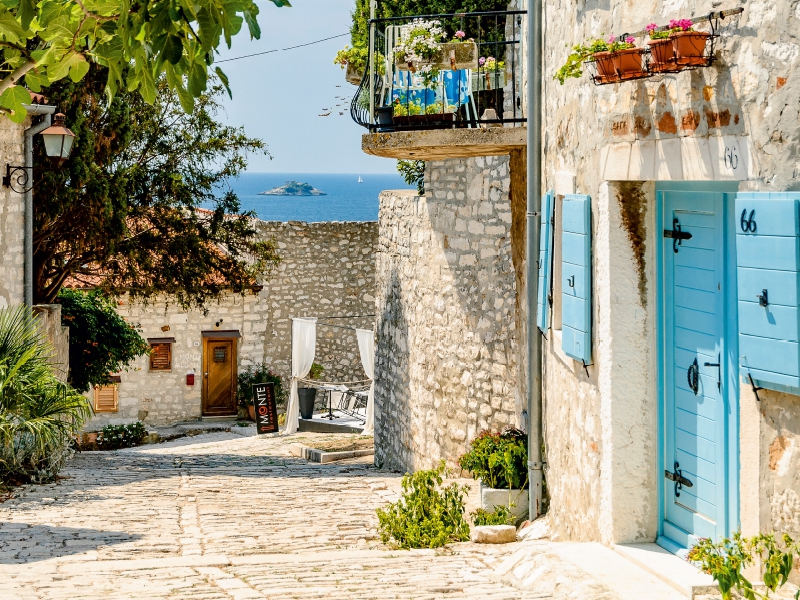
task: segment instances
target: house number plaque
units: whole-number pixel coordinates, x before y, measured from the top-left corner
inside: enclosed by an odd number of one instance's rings
[[[277,412],[274,389],[274,383],[258,383],[253,385],[253,397],[254,403],[257,434],[275,433],[279,431]]]

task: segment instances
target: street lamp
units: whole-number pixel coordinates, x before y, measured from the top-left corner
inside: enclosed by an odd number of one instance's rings
[[[55,123],[52,125],[52,116],[55,111],[55,106],[34,104],[25,106],[29,115],[43,115],[42,121],[24,131],[24,166],[14,166],[7,163],[6,172],[2,179],[2,185],[24,195],[24,303],[30,308],[33,303],[33,204],[31,191],[33,187],[33,136],[42,132],[44,139],[46,154],[58,166],[62,165],[69,155],[75,135],[65,126],[65,116],[60,113],[55,115]]]

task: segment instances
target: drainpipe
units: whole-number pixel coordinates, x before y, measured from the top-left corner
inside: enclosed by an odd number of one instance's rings
[[[41,122],[25,130],[24,135],[24,151],[25,155],[24,162],[25,172],[28,178],[23,197],[24,201],[24,303],[30,309],[33,304],[33,205],[32,196],[33,174],[33,136],[39,133],[51,125],[52,115],[56,111],[56,106],[42,105],[24,105],[29,115],[43,115],[44,117]]]
[[[527,53],[528,74],[526,111],[527,115],[527,254],[526,258],[527,318],[527,387],[528,419],[529,519],[533,520],[541,515],[543,474],[542,453],[542,404],[541,335],[537,326],[538,258],[540,230],[540,210],[542,187],[541,149],[542,69],[542,0],[528,0],[527,27],[528,40]]]

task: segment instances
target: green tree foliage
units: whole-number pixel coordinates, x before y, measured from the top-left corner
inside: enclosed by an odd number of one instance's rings
[[[88,391],[91,386],[106,384],[109,380],[109,374],[119,372],[129,365],[134,359],[148,353],[149,346],[136,329],[128,323],[117,313],[114,301],[96,291],[86,292],[66,288],[61,290],[56,300],[62,306],[62,324],[69,327],[70,337],[69,355],[70,363],[69,381],[72,386],[82,392]]]
[[[208,0],[204,2],[146,0],[135,3],[118,0],[6,0],[0,6],[0,28],[3,75],[0,81],[0,104],[15,122],[22,122],[26,113],[23,104],[31,102],[28,92],[15,84],[23,77],[27,87],[37,92],[66,77],[76,83],[86,76],[92,63],[106,67],[106,91],[110,98],[119,90],[138,91],[148,103],[156,101],[158,82],[163,75],[168,87],[176,93],[185,111],[190,112],[195,99],[206,91],[208,77],[216,52],[222,41],[230,48],[232,38],[246,24],[251,38],[259,38],[258,8],[254,0]],[[288,0],[271,0],[275,6],[289,6]],[[217,67],[215,73],[226,82],[223,72]]]
[[[484,431],[471,443],[469,451],[460,457],[458,461],[460,467],[471,473],[473,477],[481,479],[485,485],[491,488],[512,489],[522,489],[528,486],[527,451],[527,435],[523,431],[513,428],[508,428],[499,434],[488,431]]]
[[[411,185],[415,185],[419,194],[423,196],[425,192],[424,183],[425,162],[420,160],[397,160],[397,169],[403,178],[406,184]]]
[[[55,377],[50,361],[54,351],[43,338],[37,321],[25,306],[0,310],[0,480],[6,483],[20,483],[52,480],[64,462],[71,454],[71,441],[91,414],[91,409],[86,398]]]
[[[153,104],[146,103],[137,93],[121,92],[109,101],[103,92],[106,76],[102,69],[94,69],[79,83],[59,82],[50,89],[51,102],[63,107],[76,138],[70,159],[60,168],[48,164],[42,148],[37,148],[38,182],[34,190],[34,302],[51,303],[69,277],[115,295],[127,292],[139,300],[166,293],[184,307],[201,306],[228,290],[243,293],[269,272],[278,259],[273,242],[259,240],[252,213],[242,212],[237,198],[226,183],[245,169],[247,152],[267,153],[263,141],[247,137],[242,129],[220,125],[216,117],[223,88],[217,84],[199,98],[192,112],[185,113],[164,79],[158,80],[158,94]]]
[[[433,548],[440,547],[452,542],[465,541],[469,539],[469,527],[464,518],[465,503],[464,496],[469,488],[453,483],[443,487],[445,465],[443,460],[436,469],[418,471],[413,474],[404,474],[402,481],[402,496],[397,502],[389,504],[385,509],[377,509],[381,539],[385,543],[390,543],[400,548]]]

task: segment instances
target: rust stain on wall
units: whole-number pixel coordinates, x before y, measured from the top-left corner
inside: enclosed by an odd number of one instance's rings
[[[725,127],[729,125],[731,120],[731,115],[728,109],[721,111],[713,111],[706,108],[705,113],[709,128]]]
[[[702,92],[703,96],[706,101],[710,101],[714,94],[714,92],[713,87],[707,85],[702,88]]]
[[[636,264],[639,279],[638,284],[640,303],[642,307],[646,307],[647,279],[645,268],[646,232],[647,199],[641,188],[642,182],[620,182],[616,198],[620,207],[622,224],[627,234],[633,253],[633,257]]]
[[[617,136],[628,135],[629,130],[628,120],[618,121],[612,122],[611,129],[613,135]]]
[[[787,81],[787,77],[777,77],[776,84],[776,89],[780,89],[785,85]]]
[[[657,129],[662,132],[667,133],[673,134],[677,133],[677,125],[674,117],[671,112],[668,111],[663,113],[661,117],[657,123]]]
[[[689,110],[681,117],[681,129],[685,131],[692,131],[696,130],[700,123],[700,115],[697,111]]]
[[[647,120],[643,115],[636,115],[634,119],[634,130],[637,136],[645,137],[649,135],[652,129],[652,126],[648,118]]]
[[[778,436],[771,444],[769,448],[769,469],[773,471],[777,470],[777,466],[787,447],[787,439],[783,436]]]

